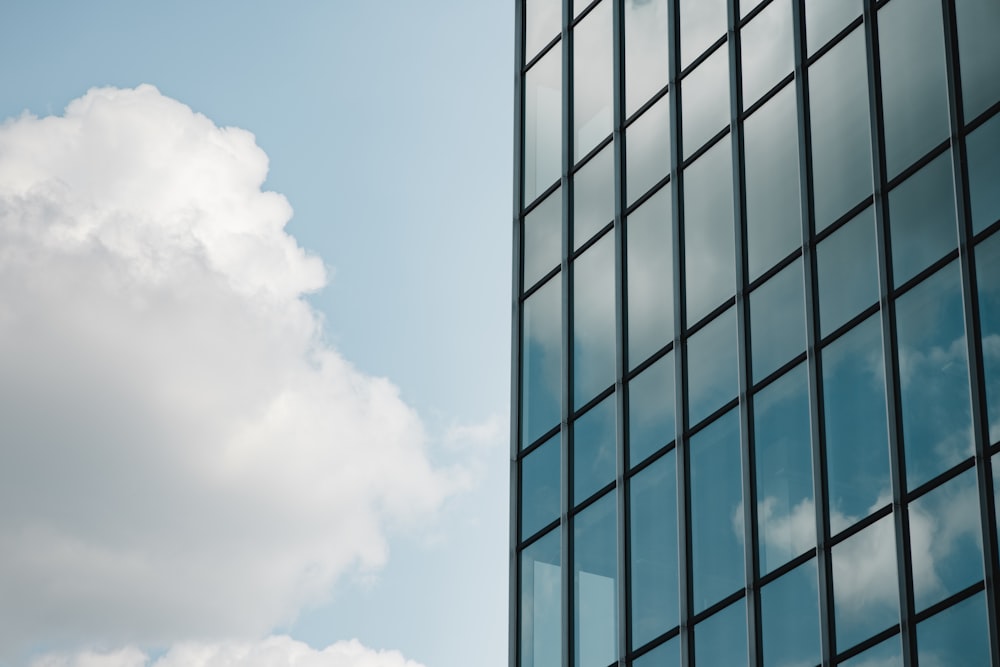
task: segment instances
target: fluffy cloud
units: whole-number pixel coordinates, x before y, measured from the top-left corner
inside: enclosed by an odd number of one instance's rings
[[[347,567],[377,567],[386,557],[385,530],[430,515],[453,488],[452,476],[429,463],[421,421],[387,380],[363,375],[323,342],[322,320],[301,297],[325,284],[325,268],[283,231],[292,211],[283,196],[262,190],[268,159],[248,131],[221,127],[148,85],[133,90],[95,89],[68,105],[63,116],[39,118],[27,114],[0,124],[0,508],[0,646],[97,641],[109,646],[167,645],[177,640],[262,635],[322,595]]]

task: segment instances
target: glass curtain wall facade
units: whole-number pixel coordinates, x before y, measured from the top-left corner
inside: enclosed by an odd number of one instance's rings
[[[1000,2],[993,0],[516,0],[515,146],[510,661],[511,667],[910,665],[1000,665],[996,492],[1000,485],[1000,200]]]

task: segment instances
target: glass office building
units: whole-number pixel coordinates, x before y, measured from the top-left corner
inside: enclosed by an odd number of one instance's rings
[[[513,667],[958,666],[1000,665],[996,491],[1000,489],[1000,165],[1000,0],[517,0],[515,145],[510,662]]]

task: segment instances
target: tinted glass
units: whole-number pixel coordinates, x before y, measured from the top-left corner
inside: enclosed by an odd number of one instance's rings
[[[794,58],[792,35],[792,9],[791,0],[775,0],[741,30],[742,79],[743,107],[747,108],[793,70]]]
[[[745,600],[741,599],[695,626],[694,632],[695,648],[695,664],[700,665],[735,667],[748,665],[747,649]]]
[[[993,0],[963,0],[955,2],[959,37],[959,57],[961,65],[962,87],[965,117],[972,120],[1000,98],[1000,76],[997,71],[1000,60],[1000,40],[996,39],[1000,31],[1000,5]]]
[[[797,135],[794,129],[797,123],[794,87],[788,86],[744,122],[746,213],[749,278],[753,280],[801,245],[798,148]]]
[[[689,423],[695,425],[738,394],[738,368],[735,308],[730,308],[688,339],[688,401]]]
[[[864,322],[822,351],[826,449],[831,528],[835,534],[890,501],[890,489],[884,373],[879,315],[875,315]]]
[[[611,18],[611,0],[604,0],[574,28],[573,41],[574,65],[573,98],[574,156],[578,160],[612,132],[612,70],[613,60]]]
[[[951,154],[949,150],[891,191],[889,195],[893,281],[897,286],[903,283],[956,247],[958,238],[955,216],[955,203],[951,165]]]
[[[838,651],[842,651],[899,622],[897,568],[892,516],[887,516],[832,548],[832,562],[835,606],[836,641]]]
[[[671,451],[634,476],[630,483],[631,593],[632,647],[640,646],[679,624],[677,554],[676,467],[675,451]]]
[[[628,357],[630,366],[634,367],[671,341],[674,335],[673,264],[672,197],[670,188],[663,188],[626,218],[626,250],[628,333]]]
[[[757,514],[761,572],[766,574],[816,545],[816,537],[811,462],[809,410],[806,366],[800,365],[756,395],[753,400],[757,496]]]
[[[522,252],[523,262],[523,288],[529,288],[548,272],[559,265],[561,253],[561,224],[562,202],[561,189],[557,189],[525,217]]]
[[[753,378],[755,382],[767,376],[805,350],[805,313],[801,259],[797,259],[752,292],[750,298],[752,364]]]
[[[976,246],[977,280],[982,338],[983,371],[985,379],[990,442],[995,443],[1000,441],[1000,234],[996,233]]]
[[[839,327],[866,308],[878,301],[879,291],[874,219],[872,209],[867,208],[820,243],[817,248],[817,267],[820,302],[820,331],[824,337]]]
[[[709,46],[726,33],[727,21],[727,0],[679,0],[681,44],[681,66],[685,67],[689,64]]]
[[[573,180],[574,207],[573,212],[573,249],[578,249],[613,219],[615,202],[614,187],[614,160],[613,145],[609,144],[574,173]]]
[[[692,574],[694,603],[694,612],[698,613],[743,586],[744,580],[743,557],[741,462],[738,411],[734,409],[690,439],[690,471]],[[707,664],[731,664],[726,662],[711,663]]]
[[[561,597],[560,531],[558,528],[522,551],[520,561],[520,592],[521,636],[520,640],[521,666],[526,667],[544,667],[561,664]]]
[[[632,661],[632,667],[680,667],[680,646],[679,639],[675,638],[657,647],[652,651]]]
[[[917,625],[918,659],[922,667],[933,667],[955,665],[990,665],[986,611],[986,605],[983,593],[979,593],[938,614]]]
[[[561,32],[561,14],[562,2],[558,0],[525,0],[525,61],[530,60],[542,47],[553,39]]]
[[[522,447],[529,444],[558,424],[560,420],[561,391],[560,386],[561,362],[561,275],[557,274],[523,302],[522,321],[522,368],[521,391]]]
[[[573,440],[573,491],[574,503],[579,503],[592,495],[601,488],[615,479],[616,461],[615,395],[613,394],[574,421]]]
[[[854,657],[846,661],[839,663],[842,667],[903,667],[903,662],[901,652],[900,637],[896,635],[882,642]]]
[[[557,434],[521,460],[521,496],[520,500],[521,516],[521,539],[528,537],[558,518],[560,514],[560,447],[561,437]]]
[[[903,429],[908,487],[915,488],[974,453],[967,358],[959,267],[956,260],[896,300],[896,312]]]
[[[667,15],[668,0],[626,0],[624,4],[625,46],[625,88],[626,116],[630,116],[660,89],[667,85],[669,74],[668,64],[669,50]]]
[[[657,361],[629,382],[629,455],[630,465],[635,465],[663,446],[675,439],[675,388],[674,356],[672,352]]]
[[[617,578],[616,513],[615,492],[612,491],[576,516],[574,520],[574,577],[575,599],[574,611],[575,665],[579,667],[605,667],[615,660],[618,652],[617,635]]]
[[[862,0],[805,0],[806,30],[809,54],[814,53],[862,13]]]
[[[524,87],[524,199],[526,203],[531,201],[559,178],[562,164],[561,117],[562,112],[561,77],[561,49],[553,48],[525,74]]]
[[[1000,188],[995,187],[1000,180],[1000,150],[996,150],[1000,143],[1000,116],[999,114],[967,136],[967,151],[971,208],[974,232],[980,232],[1000,218]]]
[[[816,228],[820,230],[872,193],[871,148],[865,46],[862,29],[858,28],[810,67],[809,80],[814,197]]]
[[[816,561],[811,560],[761,588],[762,637],[764,664],[777,667],[810,666],[820,664],[820,649]]]
[[[613,382],[615,374],[614,243],[613,234],[608,234],[574,261],[574,293],[573,302],[574,324],[573,333],[574,391],[574,406],[579,407]]]
[[[689,325],[694,323],[735,293],[735,240],[731,178],[731,162],[730,141],[727,136],[684,171],[684,219],[686,268],[687,316]]]
[[[720,48],[681,81],[683,147],[684,157],[690,156],[713,136],[728,125],[730,116],[729,99],[729,74],[728,53],[725,48]]]
[[[669,174],[670,165],[669,97],[665,95],[626,128],[626,183],[628,194],[628,203],[630,204]]]

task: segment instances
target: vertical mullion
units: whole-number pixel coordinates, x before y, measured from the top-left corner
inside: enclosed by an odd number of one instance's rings
[[[896,548],[903,665],[914,665],[916,660],[916,644],[913,624],[914,602],[911,580],[910,536],[908,515],[905,502],[906,486],[905,456],[901,434],[899,403],[899,379],[896,349],[896,331],[895,310],[892,298],[892,278],[891,251],[888,224],[888,202],[886,181],[884,126],[881,86],[880,57],[876,8],[874,0],[864,0],[864,25],[867,55],[870,122],[873,149],[874,205],[881,316],[881,330],[884,362],[888,436],[890,452],[890,475]]]
[[[563,621],[562,644],[563,667],[569,667],[574,664],[573,648],[574,640],[574,617],[573,613],[574,595],[572,515],[572,492],[571,430],[573,386],[572,347],[573,338],[572,285],[573,267],[570,261],[572,243],[573,189],[569,175],[573,159],[572,32],[570,28],[572,13],[572,0],[562,0],[562,134],[563,144],[561,172],[562,202],[562,256],[561,260],[563,279],[561,286],[562,351],[561,358],[562,383],[561,388],[561,488],[560,504],[561,526],[562,607],[561,616]]]

